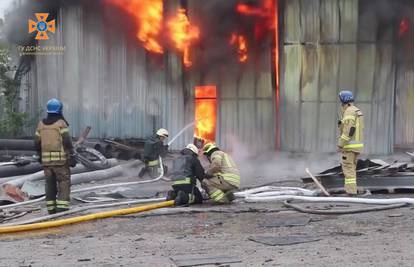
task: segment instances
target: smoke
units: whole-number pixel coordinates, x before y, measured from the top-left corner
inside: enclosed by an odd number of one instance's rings
[[[242,179],[242,186],[245,187],[254,186],[289,180],[295,180],[301,182],[300,178],[309,176],[305,173],[305,168],[310,168],[311,172],[316,174],[339,164],[340,160],[339,155],[335,153],[326,153],[322,154],[308,153],[299,153],[275,151],[265,151],[253,153],[249,147],[233,140],[233,149],[230,154],[237,165],[240,171]]]

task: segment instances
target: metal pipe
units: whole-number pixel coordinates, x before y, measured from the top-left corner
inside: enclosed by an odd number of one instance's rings
[[[5,166],[1,166],[0,169],[0,178],[14,176],[29,174],[37,172],[43,169],[42,165],[40,163],[36,162],[32,162],[32,163],[26,165],[20,166],[11,165]]]
[[[35,150],[34,140],[14,139],[0,139],[0,149],[3,150]]]
[[[35,181],[44,179],[44,173],[42,169],[41,171],[21,177],[5,182],[5,183],[13,185],[17,187],[21,187],[26,181]],[[77,164],[76,166],[70,169],[71,170],[71,174],[77,174],[86,172],[90,171],[88,168],[81,164]],[[108,163],[107,168],[111,168],[112,167],[117,166],[118,162],[116,159],[108,159]],[[0,181],[0,185],[2,185],[1,180]],[[100,162],[95,162],[96,164]]]

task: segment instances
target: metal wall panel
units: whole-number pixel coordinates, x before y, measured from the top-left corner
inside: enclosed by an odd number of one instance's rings
[[[357,106],[363,111],[365,118],[366,153],[377,154],[386,154],[392,152],[392,144],[393,114],[392,110],[394,85],[392,83],[394,69],[391,45],[382,44],[371,38],[372,34],[361,44],[357,38],[359,26],[359,2],[354,0],[344,1],[316,0],[300,1],[298,5],[287,0],[285,4],[285,32],[289,32],[300,23],[303,40],[294,40],[285,38],[283,60],[281,86],[281,137],[282,149],[290,151],[321,152],[332,152],[336,150],[337,134],[336,121],[339,117],[340,106],[337,95],[340,90],[348,89],[355,92]],[[384,127],[389,130],[381,131]],[[389,92],[384,89],[388,88]]]

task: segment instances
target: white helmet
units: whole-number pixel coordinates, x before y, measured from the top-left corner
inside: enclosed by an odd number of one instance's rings
[[[169,135],[168,131],[166,129],[162,128],[158,129],[160,130],[157,130],[156,134],[159,136],[167,138]]]
[[[190,150],[196,154],[198,155],[198,148],[193,144],[189,144],[185,147]]]

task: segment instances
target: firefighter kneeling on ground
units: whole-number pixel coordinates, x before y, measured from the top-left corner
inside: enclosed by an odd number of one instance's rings
[[[190,204],[201,204],[203,199],[201,193],[196,185],[196,179],[202,182],[204,175],[204,169],[201,164],[198,158],[198,148],[193,144],[189,144],[180,152],[180,156],[173,161],[173,169],[171,175],[172,184],[173,190],[168,191],[167,196],[167,200],[175,200],[175,205],[178,206]]]
[[[234,196],[233,191],[240,187],[240,176],[239,171],[236,165],[230,156],[226,153],[222,151],[215,145],[211,143],[204,144],[203,151],[204,155],[208,158],[210,165],[206,171],[205,178],[202,182],[202,186],[207,192],[209,196],[214,202],[219,203],[229,203],[233,201],[235,197]]]
[[[45,189],[46,195],[46,201],[47,209],[49,214],[68,210],[70,202],[70,186],[71,186],[69,165],[72,166],[76,165],[76,161],[74,157],[74,152],[72,142],[69,133],[68,123],[62,115],[63,103],[56,99],[52,99],[47,102],[47,117],[38,123],[37,129],[35,135],[35,145],[43,166],[46,179]]]
[[[154,178],[160,175],[160,171],[161,165],[160,167],[159,156],[164,157],[168,150],[168,146],[164,146],[163,141],[170,135],[166,129],[160,128],[156,133],[148,138],[145,142],[144,147],[144,151],[143,160],[145,165],[140,171],[138,175],[139,177],[143,177],[148,171],[150,175],[153,179]],[[164,174],[168,173],[167,172],[167,166],[163,164]]]
[[[342,117],[338,124],[340,135],[338,139],[338,150],[342,155],[342,168],[344,176],[344,185],[346,193],[351,196],[357,195],[357,179],[356,174],[357,160],[364,147],[363,140],[363,130],[364,126],[363,121],[363,115],[360,109],[353,104],[354,100],[352,92],[348,91],[341,91],[339,94],[339,98],[342,104]]]

